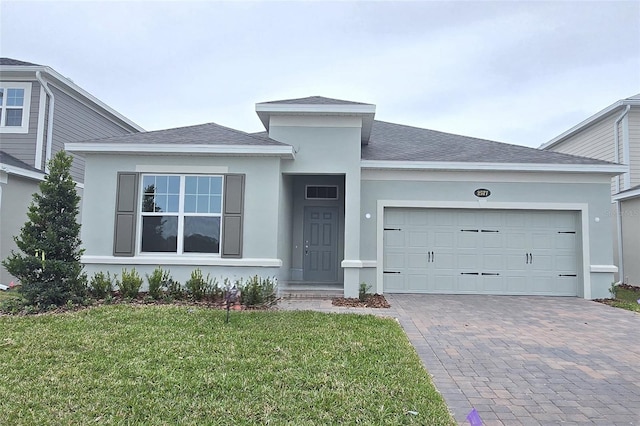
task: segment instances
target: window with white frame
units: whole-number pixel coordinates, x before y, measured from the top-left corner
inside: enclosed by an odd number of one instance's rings
[[[220,253],[223,177],[218,175],[155,175],[147,174],[142,176],[141,241],[140,248],[141,252],[162,253]]]
[[[31,90],[31,83],[5,82],[0,82],[0,132],[5,133],[24,133],[28,132],[30,102]]]

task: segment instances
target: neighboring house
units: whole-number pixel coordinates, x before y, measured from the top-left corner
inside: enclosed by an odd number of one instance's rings
[[[590,298],[607,297],[614,271],[610,229],[609,196],[611,177],[623,171],[624,167],[608,162],[374,120],[375,105],[317,97],[258,103],[255,109],[267,132],[249,134],[212,123],[67,144],[65,149],[86,156],[83,238],[86,251],[83,260],[88,273],[135,268],[142,276],[160,265],[183,283],[195,267],[219,279],[247,277],[254,274],[278,277],[280,284],[340,285],[346,297],[357,296],[359,284],[365,281],[377,293],[446,293],[469,294],[556,295]]]
[[[144,130],[51,68],[8,58],[0,58],[0,259],[5,259],[16,247],[13,239],[27,220],[26,212],[32,200],[32,194],[39,190],[38,185],[44,178],[48,160],[68,142],[133,133]],[[83,186],[85,163],[81,156],[75,155],[71,172],[81,195]],[[0,284],[7,284],[16,279],[0,266]]]
[[[624,172],[620,175],[612,178],[611,193],[611,216],[613,216],[614,254],[615,263],[619,266],[619,274],[615,277],[621,282],[640,285],[640,94],[620,100],[592,116],[540,147],[545,150],[589,157],[624,164]]]

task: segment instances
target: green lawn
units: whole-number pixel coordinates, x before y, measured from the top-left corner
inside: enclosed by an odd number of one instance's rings
[[[637,302],[640,298],[640,288],[636,287],[629,288],[618,286],[615,291],[615,300],[610,301],[608,304],[617,307],[637,312],[640,312],[640,304]]]
[[[7,299],[14,298],[21,298],[21,295],[14,289],[10,289],[12,290],[0,290],[0,302]]]
[[[231,323],[224,325],[224,311],[184,307],[115,305],[99,307],[73,313],[19,317],[0,317],[0,424],[225,424],[404,424],[454,425],[445,405],[399,325],[393,320],[368,316],[306,312],[231,312]]]

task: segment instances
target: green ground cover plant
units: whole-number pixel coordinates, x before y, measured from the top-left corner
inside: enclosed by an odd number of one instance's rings
[[[309,312],[245,311],[233,313],[229,324],[224,324],[224,311],[185,306],[156,306],[110,305],[64,314],[30,316],[0,316],[0,424],[235,424],[287,424],[304,425],[327,424],[407,424],[450,425],[454,423],[441,397],[434,388],[417,355],[396,321],[371,316]]]
[[[616,307],[638,312],[640,312],[640,303],[637,302],[640,300],[640,287],[621,284],[613,287],[614,298],[608,301],[607,304]]]

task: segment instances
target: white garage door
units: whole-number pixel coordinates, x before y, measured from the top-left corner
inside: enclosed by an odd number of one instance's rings
[[[546,295],[577,296],[579,262],[577,214],[573,212],[541,211],[478,210],[386,208],[384,215],[384,291],[390,293],[432,293]]]

